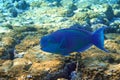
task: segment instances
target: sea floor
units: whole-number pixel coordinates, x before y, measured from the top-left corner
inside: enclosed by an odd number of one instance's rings
[[[66,0],[54,0],[47,0],[43,1],[35,0],[24,0],[26,1],[18,0],[11,0],[14,2],[12,2],[8,0],[7,1],[1,0],[0,11],[0,80],[120,80],[120,4],[116,2],[117,3],[115,3],[110,0],[111,2],[107,3],[103,2],[99,3],[98,2],[94,3],[91,1],[81,2],[78,0],[70,0],[69,2]],[[42,36],[49,34],[57,30],[61,29],[68,28],[74,24],[78,24],[85,29],[90,31],[94,31],[99,28],[103,26],[108,26],[108,29],[105,30],[105,47],[109,52],[110,53],[106,53],[93,46],[88,50],[82,53],[81,52],[81,57],[76,58],[76,54],[80,54],[75,52],[72,53],[68,56],[63,56],[59,54],[52,54],[41,50],[39,42]],[[77,67],[77,63],[78,61],[79,65]],[[119,3],[119,0],[115,0],[118,1]]]

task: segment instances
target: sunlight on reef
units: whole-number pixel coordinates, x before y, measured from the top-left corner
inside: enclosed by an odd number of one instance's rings
[[[0,0],[0,80],[120,80],[120,0],[65,0]],[[104,46],[109,52],[110,53],[106,53],[93,46],[89,49],[86,51],[81,53],[81,57],[76,60],[76,52],[74,52],[68,55],[69,56],[65,56],[58,54],[54,54],[47,52],[42,51],[41,49],[40,42],[42,37],[58,30],[71,27],[71,29],[85,29],[92,32],[104,26],[104,27],[107,27],[104,32],[105,34],[104,38],[105,36]],[[81,63],[77,66],[76,62],[80,62]],[[71,40],[71,37],[68,38]],[[77,72],[76,70],[77,67]]]

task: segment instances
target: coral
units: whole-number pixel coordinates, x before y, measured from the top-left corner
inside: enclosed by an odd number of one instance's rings
[[[42,3],[42,1],[37,2],[39,1],[34,1],[29,5],[34,8],[35,7],[40,7]]]
[[[72,4],[70,5],[69,6],[69,7],[65,13],[64,12],[64,16],[71,17],[76,13],[73,12],[77,9],[76,5]]]
[[[82,1],[84,2],[78,1],[76,4],[77,7],[80,8],[87,9],[88,11],[87,7],[88,9],[91,5],[91,3],[87,1]],[[80,4],[81,4],[81,5],[80,6]]]
[[[111,20],[114,16],[112,8],[109,4],[103,4],[104,12],[109,20]]]
[[[6,75],[6,71],[7,73],[10,69],[12,65],[12,61],[11,60],[7,60],[5,61],[4,61],[0,64],[3,66],[0,66],[0,77],[2,77],[5,73]],[[4,73],[4,74],[3,75],[3,73]]]
[[[3,36],[2,41],[4,46],[11,47],[9,46],[13,47],[11,46],[15,45],[15,41],[14,38],[10,37],[6,37],[8,36],[4,37]]]
[[[85,23],[89,22],[89,16],[87,12],[78,12],[70,19],[81,24],[87,24]]]
[[[99,23],[97,24],[93,24],[91,27],[93,31],[98,30],[96,29],[100,29],[99,28],[104,26],[105,28],[106,25]]]
[[[0,80],[56,80],[69,80],[75,78],[79,80],[80,79],[91,80],[119,80],[120,78],[120,43],[120,39],[119,35],[120,31],[120,13],[119,8],[120,10],[119,0],[110,0],[109,2],[105,0],[68,0],[70,1],[64,0],[26,0],[0,0]],[[68,56],[62,56],[58,54],[53,54],[40,50],[39,42],[41,37],[45,35],[53,32],[57,30],[66,28],[70,27],[77,28],[78,25],[80,25],[79,28],[86,29],[92,31],[93,29],[93,31],[103,26],[109,26],[109,27],[105,29],[105,45],[104,43],[105,48],[109,51],[109,54],[102,51],[101,51],[94,46],[93,46],[87,51],[81,53],[81,58],[77,59],[78,62],[82,62],[78,65],[80,67],[76,68],[76,53],[72,53]],[[73,25],[74,23],[74,26],[70,26]],[[75,69],[77,70],[76,72]]]
[[[8,23],[4,23],[1,27],[4,27],[9,29],[13,29],[13,26],[12,25]]]
[[[120,5],[119,4],[116,4],[112,5],[112,8],[115,9],[119,9],[120,7]]]
[[[71,75],[70,75],[74,70],[75,72],[76,64],[75,62],[71,62],[71,63],[66,64],[63,69],[62,69],[57,72],[52,73],[48,74],[45,78],[45,80],[56,80],[60,78],[62,78],[65,79],[63,78],[70,80],[71,79]]]
[[[8,73],[10,76],[17,75],[15,76],[20,76],[22,73],[23,72],[29,69],[32,63],[28,60],[21,58],[17,58],[19,59],[15,59],[13,62],[13,64],[10,68],[8,72]],[[16,75],[16,73],[17,73],[17,74]]]
[[[90,19],[93,18],[102,17],[102,15],[98,12],[94,12],[91,10],[90,10],[86,13],[88,13]]]
[[[106,40],[105,42],[105,46],[111,51],[115,53],[119,53],[120,47],[120,45],[118,43],[117,44],[115,40]],[[110,45],[112,46],[109,46]]]
[[[13,7],[9,9],[9,13],[10,12],[12,17],[17,17],[18,13],[16,8]]]
[[[77,79],[88,79],[93,80],[100,79],[104,80],[105,79],[114,80],[112,79],[119,80],[119,75],[120,77],[119,72],[119,70],[120,68],[116,66],[119,66],[120,59],[120,55],[118,54],[110,54],[104,53],[100,51],[95,50],[93,50],[97,48],[92,47],[90,50],[83,53],[82,54],[82,60],[84,67],[81,68],[82,67],[78,67],[80,68],[80,71],[78,71],[77,75]],[[112,77],[115,76],[117,77]]]
[[[23,40],[22,41],[19,45],[17,45],[15,46],[16,50],[18,53],[23,52],[32,47],[38,44],[39,44],[39,38],[35,36],[29,36],[29,35]]]
[[[16,8],[23,10],[27,10],[25,9],[29,8],[29,5],[25,0],[21,0],[17,3]]]
[[[116,17],[120,17],[120,10],[114,10],[114,16]]]
[[[120,45],[120,38],[119,33],[118,35],[115,39],[115,41],[118,42],[116,43]]]
[[[50,61],[45,61],[38,63],[34,62],[29,70],[30,72],[30,73],[34,74],[38,74],[39,72],[46,71],[53,72],[59,69],[59,65],[61,65],[61,62],[58,60],[52,60]]]
[[[61,3],[62,6],[67,7],[71,5],[72,3],[73,5],[73,1],[72,0],[66,1],[67,0],[62,0]]]
[[[1,47],[0,48],[0,57],[4,54],[5,50],[5,48]]]

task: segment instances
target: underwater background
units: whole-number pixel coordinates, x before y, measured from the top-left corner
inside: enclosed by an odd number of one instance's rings
[[[0,80],[120,80],[120,0],[0,0]],[[40,48],[40,44],[39,43],[42,37],[46,35],[61,29],[68,28],[73,25],[75,26],[73,27],[78,27],[78,26],[92,32],[99,28],[103,26],[107,26],[107,30],[106,28],[104,32],[105,34],[105,43],[104,41],[105,48],[110,52],[108,53],[104,52],[93,46],[88,50],[84,52],[81,53],[81,57],[76,58],[76,52],[71,53],[69,56],[65,56],[58,54],[54,54],[42,51]],[[78,61],[80,63],[77,68],[76,62]],[[78,69],[76,72],[76,68]]]

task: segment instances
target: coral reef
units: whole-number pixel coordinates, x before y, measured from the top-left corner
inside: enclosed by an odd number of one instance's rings
[[[42,0],[44,1],[36,0],[0,0],[0,80],[71,80],[83,80],[81,79],[90,80],[120,80],[120,9],[120,0],[88,0],[74,0]],[[42,36],[53,32],[57,30],[71,27],[72,28],[80,28],[86,29],[90,31],[94,31],[103,26],[107,27],[105,31],[105,48],[108,49],[109,53],[106,53],[97,49],[94,45],[89,50],[84,52],[80,54],[81,56],[82,57],[76,59],[76,54],[78,53],[72,53],[68,56],[64,56],[57,54],[53,54],[41,51],[40,49],[39,42]],[[77,62],[81,63],[77,66],[76,64]],[[77,26],[80,25],[79,27]]]

